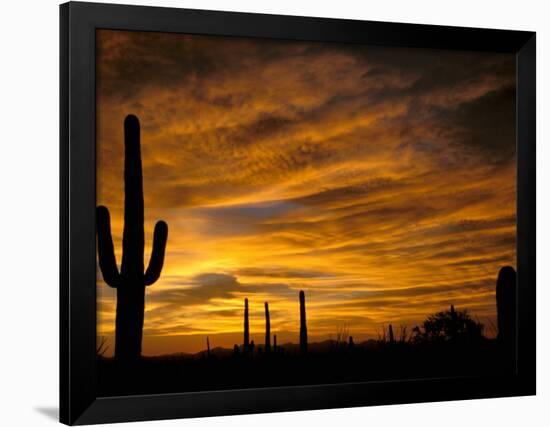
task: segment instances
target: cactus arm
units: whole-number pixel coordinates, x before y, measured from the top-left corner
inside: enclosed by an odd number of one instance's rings
[[[144,284],[148,286],[156,282],[160,276],[164,261],[168,230],[167,224],[163,221],[158,221],[155,226],[153,240],[153,246],[149,265],[144,276]]]
[[[97,223],[98,249],[99,265],[105,282],[110,286],[114,288],[118,286],[120,279],[120,275],[117,268],[113,242],[112,240],[109,210],[104,206],[97,206]]]

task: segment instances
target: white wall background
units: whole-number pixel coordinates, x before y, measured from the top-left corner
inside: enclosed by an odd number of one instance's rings
[[[53,425],[57,418],[58,392],[58,0],[8,0],[0,4],[0,267],[0,425],[11,427]],[[301,424],[327,426],[344,423],[348,425],[467,426],[493,426],[548,425],[550,405],[550,336],[550,311],[544,301],[550,301],[548,263],[550,227],[545,220],[550,214],[550,198],[547,190],[550,185],[550,169],[544,167],[550,160],[550,150],[547,145],[548,125],[549,75],[550,17],[548,4],[541,0],[463,0],[450,2],[438,0],[332,1],[282,0],[234,0],[230,2],[218,0],[168,0],[150,1],[128,0],[136,4],[357,19],[500,28],[537,31],[538,63],[538,222],[538,396],[534,397],[334,410],[145,423],[144,426],[216,426],[263,427]]]

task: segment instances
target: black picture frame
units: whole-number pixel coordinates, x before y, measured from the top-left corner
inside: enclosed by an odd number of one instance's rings
[[[287,16],[73,2],[60,5],[60,421],[69,425],[298,410],[527,395],[535,394],[535,182],[536,34],[531,32]],[[518,315],[517,366],[515,375],[501,378],[474,377],[426,379],[189,393],[116,397],[96,397],[96,255],[95,220],[96,193],[95,86],[95,29],[113,29],[356,43],[385,46],[436,48],[515,53],[517,63],[517,227]]]

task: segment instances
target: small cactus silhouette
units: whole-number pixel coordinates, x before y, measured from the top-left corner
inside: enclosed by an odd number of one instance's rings
[[[271,351],[271,345],[270,318],[269,307],[268,302],[265,302],[264,307],[265,305],[265,320],[266,324],[265,329],[265,352],[268,353]]]
[[[389,342],[392,346],[395,342],[393,330],[393,328],[391,324],[389,324],[388,333],[389,331]]]
[[[115,359],[120,360],[137,360],[141,355],[141,347],[144,317],[145,295],[145,287],[153,284],[158,280],[163,266],[168,230],[167,224],[163,221],[156,222],[154,231],[152,252],[148,268],[144,271],[144,211],[142,169],[140,149],[140,127],[138,117],[129,114],[124,121],[125,150],[124,173],[125,190],[124,207],[123,251],[120,272],[117,267],[112,237],[109,210],[104,206],[97,206],[98,258],[104,281],[110,286],[117,289],[116,327],[115,338]]]
[[[208,335],[206,339],[207,347],[207,358],[210,358],[211,354],[210,349],[210,345],[209,338]]]
[[[517,290],[516,271],[511,266],[506,266],[500,269],[497,280],[496,291],[497,312],[498,340],[506,347],[506,351],[511,353],[515,351],[516,333],[516,321],[517,317],[516,296]]]
[[[244,329],[243,348],[243,352],[246,353],[248,352],[250,348],[249,337],[249,313],[248,302],[248,298],[245,298],[244,303],[245,303],[244,312]]]
[[[302,353],[306,353],[308,348],[308,341],[307,332],[306,317],[305,296],[304,291],[301,290],[299,293],[300,309],[300,350]]]

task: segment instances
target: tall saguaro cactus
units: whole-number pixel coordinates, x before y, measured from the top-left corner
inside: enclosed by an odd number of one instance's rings
[[[140,127],[138,117],[129,114],[124,121],[125,154],[124,169],[125,195],[124,204],[123,254],[120,271],[118,271],[111,232],[109,210],[104,206],[97,206],[97,227],[99,264],[105,282],[117,290],[115,356],[116,360],[135,360],[140,357],[144,316],[145,294],[145,287],[154,284],[160,276],[163,265],[168,231],[167,224],[163,221],[157,221],[154,231],[152,252],[148,268],[144,273],[144,209],[142,171],[140,148]]]
[[[244,314],[244,331],[243,348],[243,352],[247,353],[248,352],[250,348],[249,337],[249,315],[248,298],[245,298],[244,303],[245,303]]]
[[[305,296],[304,291],[301,290],[299,293],[300,309],[300,350],[302,353],[306,353],[308,347],[307,336],[306,313],[305,300]]]
[[[269,306],[267,301],[264,305],[265,307],[265,352],[268,353],[271,351],[271,340],[270,323],[270,319]]]

